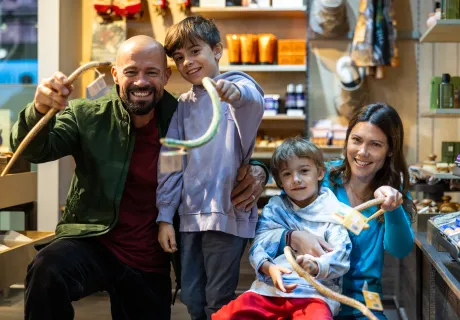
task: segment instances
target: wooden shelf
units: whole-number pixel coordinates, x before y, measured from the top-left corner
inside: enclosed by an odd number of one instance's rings
[[[456,43],[454,42],[460,42],[460,19],[456,19],[454,20],[438,20],[436,24],[427,30],[420,40],[421,43],[448,42]]]
[[[255,18],[259,18],[263,17],[264,19],[269,18],[305,18],[306,14],[306,7],[304,6],[297,9],[289,8],[260,8],[238,7],[212,8],[192,7],[191,14],[198,14],[204,16],[208,18],[221,19],[238,19]]]
[[[460,117],[460,109],[431,109],[430,111],[426,112],[422,112],[419,117],[426,118],[456,118]]]
[[[254,152],[251,158],[256,159],[271,159],[273,152]]]
[[[433,173],[423,169],[420,169],[422,173],[426,176],[430,176],[439,179],[445,179],[449,180],[453,179],[456,180],[460,179],[460,176],[453,175],[452,173]]]
[[[220,65],[219,68],[221,72],[231,71],[254,72],[306,72],[306,65]],[[174,70],[177,70],[176,65],[173,63],[169,62],[167,66]]]
[[[0,209],[14,206],[26,203],[33,202],[37,200],[37,176],[36,172],[25,172],[27,173],[10,174],[0,178]]]
[[[335,41],[339,40],[344,41],[348,41],[353,40],[354,34],[353,30],[344,34],[334,37],[326,37],[320,34],[318,34],[312,31],[310,31],[308,37],[310,40],[319,41]],[[415,41],[413,40],[419,41],[420,37],[421,37],[420,32],[412,30],[398,30],[396,40]]]
[[[18,233],[31,239],[27,241],[18,241],[10,240],[6,241],[0,240],[0,244],[7,246],[10,249],[0,252],[0,288],[6,288],[16,283],[20,283],[24,280],[26,275],[27,266],[31,261],[38,251],[33,247],[38,243],[49,241],[54,237],[54,232],[30,231],[19,231]],[[13,231],[9,231],[9,233],[16,233]]]
[[[232,71],[253,72],[306,72],[306,65],[222,65],[219,67],[220,71]]]
[[[338,153],[342,152],[343,148],[343,146],[318,146],[323,152],[324,153]]]
[[[338,155],[342,153],[343,147],[333,146],[317,146],[322,150],[323,154],[332,154],[336,153]],[[265,151],[263,152],[254,152],[252,156],[253,159],[262,159],[260,160],[267,159],[271,159],[272,155],[273,155],[273,151]]]
[[[288,116],[285,114],[278,114],[280,115],[275,115],[271,116],[265,115],[263,116],[263,120],[272,121],[305,121],[305,116]]]

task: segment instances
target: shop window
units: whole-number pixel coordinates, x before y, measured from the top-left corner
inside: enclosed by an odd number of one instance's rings
[[[37,4],[38,0],[0,0],[0,133],[0,151],[10,151],[9,142],[9,133],[13,124],[17,119],[19,113],[25,106],[29,102],[33,100],[34,95],[38,80],[37,41],[37,21],[38,11]]]

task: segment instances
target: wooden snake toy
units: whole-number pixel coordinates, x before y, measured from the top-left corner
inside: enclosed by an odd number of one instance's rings
[[[1,177],[5,176],[21,154],[27,146],[46,125],[54,116],[59,110],[54,108],[50,108],[48,112],[41,118],[29,132],[20,144],[5,168],[4,169],[0,176]],[[109,66],[113,63],[109,62],[90,62],[81,66],[72,73],[68,78],[68,84],[69,86],[84,72],[90,69],[95,68],[106,66]]]

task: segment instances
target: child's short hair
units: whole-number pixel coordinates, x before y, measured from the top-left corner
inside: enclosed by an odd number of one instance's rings
[[[194,45],[197,38],[207,43],[213,49],[217,44],[221,42],[220,33],[217,27],[212,20],[207,19],[200,16],[192,16],[184,19],[170,28],[167,32],[164,46],[166,53],[170,58],[177,49],[182,49],[188,40]]]
[[[305,138],[299,137],[291,138],[284,141],[275,151],[272,157],[271,162],[271,171],[274,179],[278,187],[282,189],[280,175],[279,177],[281,163],[286,162],[294,157],[307,158],[313,161],[316,166],[318,170],[326,170],[322,153],[315,144],[309,141]]]

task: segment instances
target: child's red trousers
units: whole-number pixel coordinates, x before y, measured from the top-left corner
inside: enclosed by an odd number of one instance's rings
[[[323,300],[311,298],[294,298],[272,297],[263,296],[253,292],[245,292],[236,299],[223,307],[216,313],[212,315],[212,320],[281,320],[285,319],[294,320],[332,320],[333,318],[329,307]]]

